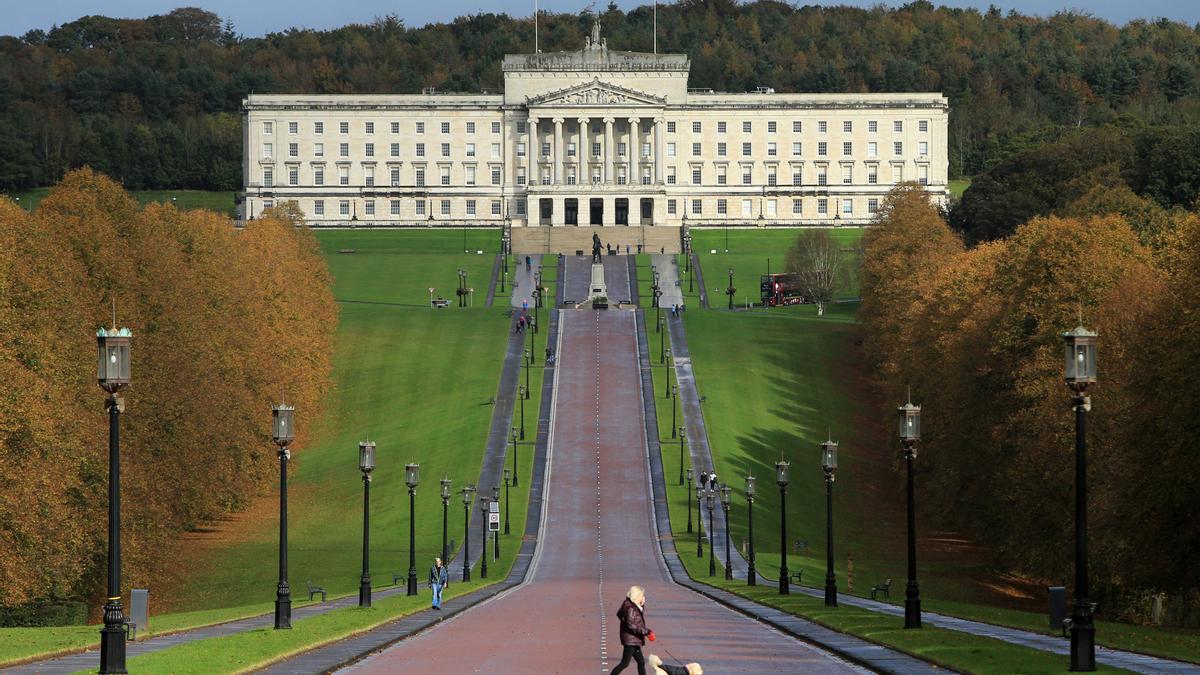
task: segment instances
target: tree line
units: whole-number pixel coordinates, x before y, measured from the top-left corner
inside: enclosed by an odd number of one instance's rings
[[[1073,568],[1074,415],[1063,379],[1062,333],[1081,323],[1099,332],[1099,383],[1090,389],[1093,411],[1089,417],[1089,498],[1092,576],[1099,587],[1100,612],[1111,618],[1145,620],[1151,592],[1200,597],[1200,523],[1193,517],[1200,505],[1194,479],[1200,472],[1196,430],[1200,400],[1192,394],[1200,365],[1200,217],[1184,211],[1163,219],[1156,210],[1124,208],[1134,202],[1125,186],[1093,187],[1062,208],[1065,215],[1033,216],[1006,235],[968,248],[917,186],[903,186],[888,197],[877,226],[863,235],[862,308],[866,348],[890,400],[899,401],[910,384],[914,402],[924,405],[919,498],[929,518],[959,528],[991,548],[1004,568],[1050,582],[1069,582]],[[1159,219],[1153,238],[1141,236]]]
[[[181,212],[167,204],[142,207],[113,180],[86,169],[68,173],[31,214],[7,199],[0,200],[0,379],[6,382],[0,414],[0,475],[7,477],[0,498],[0,608],[61,599],[97,598],[103,589],[106,550],[107,462],[105,395],[96,385],[96,329],[111,325],[114,300],[117,325],[133,329],[132,387],[126,392],[121,440],[124,579],[146,581],[168,564],[171,539],[180,531],[245,505],[256,493],[271,485],[278,461],[270,440],[270,406],[283,395],[313,420],[330,385],[330,353],[337,312],[328,272],[311,233],[270,211],[237,232],[225,217],[206,211]],[[301,443],[309,425],[300,425]]]
[[[247,39],[210,11],[186,8],[140,20],[89,16],[56,27],[0,38],[0,42],[0,189],[9,190],[53,183],[69,168],[89,165],[117,178],[127,188],[234,189],[241,184],[240,101],[250,93],[416,93],[426,87],[462,91],[500,91],[502,55],[532,51],[533,18],[483,13],[411,29],[396,15],[326,31],[291,29]],[[949,158],[951,175],[977,175],[1016,153],[1062,136],[1066,130],[1135,120],[1148,125],[1193,125],[1200,114],[1196,104],[1200,35],[1194,27],[1166,20],[1134,21],[1121,27],[1076,11],[1041,18],[991,10],[946,8],[920,0],[895,9],[801,6],[769,0],[740,4],[733,0],[680,0],[658,7],[658,43],[661,51],[688,53],[692,62],[690,86],[744,92],[763,85],[794,92],[942,91],[950,98]],[[613,49],[650,51],[654,17],[649,5],[625,12],[611,4],[599,14]],[[595,15],[587,11],[577,14],[542,13],[539,44],[544,51],[579,49]]]

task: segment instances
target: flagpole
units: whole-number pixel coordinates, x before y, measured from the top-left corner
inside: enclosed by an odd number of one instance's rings
[[[657,0],[655,0],[654,4],[653,17],[653,32],[654,52],[655,56],[657,53]]]
[[[540,49],[538,47],[538,4],[537,0],[535,0],[535,13],[534,17],[535,29],[535,48],[534,53],[540,53]]]

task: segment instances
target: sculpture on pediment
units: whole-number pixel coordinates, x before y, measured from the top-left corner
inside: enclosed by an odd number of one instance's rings
[[[591,35],[585,38],[585,51],[606,51],[607,47],[606,38],[601,38],[600,29],[600,21],[597,16],[592,28]]]

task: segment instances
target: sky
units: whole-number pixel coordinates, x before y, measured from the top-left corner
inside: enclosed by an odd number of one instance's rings
[[[34,28],[46,29],[91,14],[136,18],[167,13],[178,6],[198,6],[233,21],[236,32],[250,38],[291,28],[329,29],[351,23],[368,23],[378,16],[394,13],[411,27],[449,20],[458,16],[483,12],[504,12],[514,16],[530,16],[533,12],[533,0],[508,1],[494,0],[440,0],[436,2],[416,2],[412,0],[343,0],[316,2],[289,0],[53,0],[49,2],[33,2],[29,0],[0,0],[0,35],[21,35]],[[1200,23],[1200,3],[1195,0],[1143,0],[1139,2],[1124,0],[998,0],[994,2],[969,0],[934,0],[934,4],[985,9],[992,3],[1004,11],[1013,9],[1026,14],[1047,15],[1066,9],[1086,12],[1121,25],[1135,18],[1151,19],[1163,17],[1193,25]],[[539,7],[545,11],[575,13],[589,6],[602,10],[609,0],[540,0]],[[866,6],[881,4],[878,0],[843,0],[839,2],[801,0],[800,4],[843,4]],[[651,0],[615,0],[626,11]],[[888,1],[881,3],[893,7],[905,3]]]

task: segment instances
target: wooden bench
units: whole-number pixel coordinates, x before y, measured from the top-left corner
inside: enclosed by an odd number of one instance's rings
[[[306,581],[307,590],[309,595],[309,600],[311,601],[314,595],[319,593],[322,598],[322,602],[326,602],[326,590],[322,587],[313,585],[310,581]]]
[[[444,308],[450,306],[450,301],[444,298],[440,297],[431,301],[432,306],[436,308]]]
[[[791,580],[797,585],[802,584],[803,569],[790,573]]]
[[[890,599],[890,586],[893,580],[889,578],[884,583],[873,586],[870,592],[870,597],[873,601],[877,598],[877,594],[881,594],[885,597]]]

